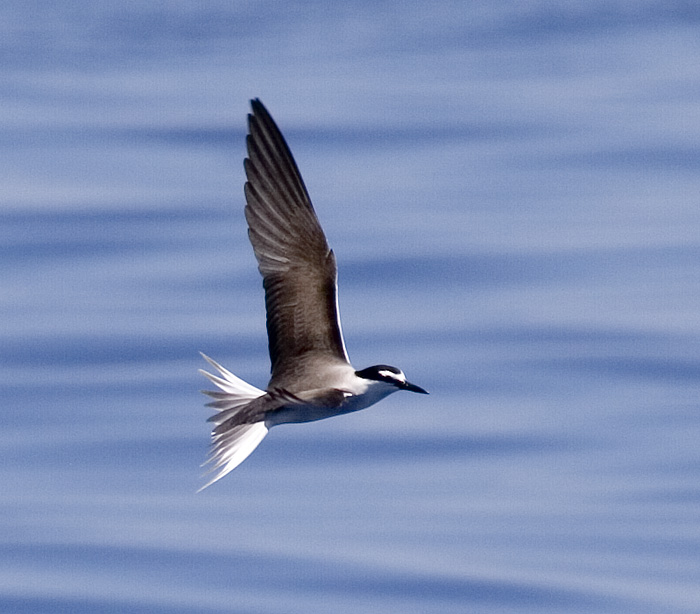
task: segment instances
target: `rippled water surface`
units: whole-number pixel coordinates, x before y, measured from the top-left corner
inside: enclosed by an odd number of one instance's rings
[[[337,6],[324,2],[6,3],[0,8],[2,205],[0,209],[0,396],[0,611],[23,613],[462,613],[668,613],[700,611],[700,147],[700,11],[691,2],[639,2],[345,3]],[[208,438],[200,349],[259,387],[268,375],[262,292],[243,218],[243,168],[246,102],[256,95],[266,103],[290,142],[339,262],[341,303],[347,346],[355,365],[397,364],[432,396],[397,394],[367,411],[317,423],[276,428],[240,469],[198,495]]]

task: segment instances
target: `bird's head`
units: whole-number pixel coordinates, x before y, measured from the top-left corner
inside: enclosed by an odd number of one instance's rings
[[[387,365],[376,365],[354,372],[359,377],[368,380],[383,383],[394,387],[398,390],[404,390],[417,393],[428,394],[426,390],[407,381],[403,372],[399,369],[395,367]]]

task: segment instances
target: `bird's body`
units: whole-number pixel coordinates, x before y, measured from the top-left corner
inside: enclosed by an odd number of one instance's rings
[[[400,389],[423,393],[427,391],[407,382],[401,370],[387,365],[377,365],[357,372],[350,364],[345,347],[338,315],[337,294],[337,270],[335,257],[326,240],[293,157],[280,131],[260,101],[253,99],[247,140],[248,156],[245,161],[247,180],[245,187],[246,204],[245,213],[249,228],[249,237],[257,259],[265,290],[268,338],[271,363],[271,379],[265,391],[251,386],[205,355],[219,375],[202,371],[221,391],[204,391],[215,400],[208,404],[219,411],[209,419],[215,424],[212,434],[213,446],[210,462],[215,475],[205,487],[224,476],[244,460],[257,446],[273,425],[314,421],[363,409]]]

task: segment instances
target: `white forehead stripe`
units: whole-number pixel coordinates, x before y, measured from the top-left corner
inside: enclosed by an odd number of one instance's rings
[[[394,379],[403,382],[407,381],[403,373],[396,373],[392,371],[386,370],[381,370],[377,372],[382,376],[390,379]]]

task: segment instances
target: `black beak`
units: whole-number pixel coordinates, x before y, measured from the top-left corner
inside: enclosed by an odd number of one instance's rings
[[[408,382],[405,382],[401,387],[402,390],[406,390],[411,392],[423,394],[430,394],[426,390],[416,385],[412,384]]]

